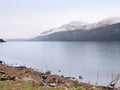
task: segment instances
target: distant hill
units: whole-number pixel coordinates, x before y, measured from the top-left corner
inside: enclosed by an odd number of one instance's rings
[[[0,39],[0,42],[6,42],[2,39]]]
[[[43,33],[39,36],[38,36],[30,40],[33,41],[120,41],[120,19],[116,18],[117,19],[109,19],[102,21],[101,21],[97,23],[91,24],[85,25],[87,24],[81,24],[76,22],[71,24],[71,23],[67,25],[64,25],[54,30],[49,30],[49,32]]]

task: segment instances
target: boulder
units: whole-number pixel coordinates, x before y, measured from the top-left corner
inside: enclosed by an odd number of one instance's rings
[[[2,64],[4,62],[0,60],[0,64]]]
[[[5,74],[6,72],[2,70],[0,70],[0,74]]]
[[[5,75],[3,75],[0,79],[1,81],[10,80],[15,80],[15,76]]]
[[[57,87],[57,84],[56,83],[52,83],[48,85],[51,87]]]
[[[17,70],[22,70],[27,68],[24,66],[19,66],[15,68],[19,69]]]

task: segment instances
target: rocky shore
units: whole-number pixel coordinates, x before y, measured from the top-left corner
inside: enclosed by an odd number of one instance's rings
[[[86,86],[90,88],[91,86],[92,88],[92,85],[84,83],[83,83],[72,77],[66,77],[53,74],[51,74],[51,71],[41,72],[42,71],[37,71],[31,68],[28,68],[24,66],[11,66],[7,64],[3,63],[5,62],[0,61],[0,81],[11,80],[16,80],[18,79],[22,80],[26,80],[30,81],[34,80],[40,83],[41,86],[54,87],[69,87],[67,88],[72,87],[85,86],[86,88]]]
[[[72,77],[68,77],[52,74],[51,75],[51,71],[42,72],[42,71],[35,70],[31,68],[28,68],[24,66],[13,66],[6,64],[2,61],[0,61],[0,85],[2,82],[9,81],[14,81],[21,80],[25,81],[32,82],[32,85],[32,87],[46,87],[61,88],[68,88],[75,87],[73,88],[82,87],[86,88],[84,89],[79,89],[82,90],[120,90],[118,89],[108,89],[107,87],[101,86],[95,86],[88,83],[84,83]],[[95,88],[100,88],[98,89],[93,89]],[[6,90],[10,90],[8,89],[3,89]],[[33,83],[33,82],[37,82],[35,83]],[[20,89],[15,89],[18,90]],[[34,89],[29,89],[32,90]],[[0,90],[2,90],[1,88]],[[39,90],[38,88],[37,90]],[[70,90],[72,90],[71,88]],[[76,90],[75,88],[74,90]]]

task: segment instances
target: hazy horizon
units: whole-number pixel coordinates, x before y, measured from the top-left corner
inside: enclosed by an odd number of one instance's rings
[[[85,1],[81,0],[0,0],[0,37],[3,38],[30,38],[39,35],[41,31],[42,32],[50,29],[53,28],[59,27],[61,25],[77,20],[79,20],[92,23],[95,22],[111,17],[119,17],[120,15],[119,8],[120,10],[120,4],[119,6],[120,1],[118,0],[83,0]]]

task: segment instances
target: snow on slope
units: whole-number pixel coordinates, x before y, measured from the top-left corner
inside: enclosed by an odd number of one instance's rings
[[[56,32],[63,31],[77,30],[81,30],[79,29],[84,30],[89,30],[95,28],[103,27],[108,25],[117,24],[115,23],[120,23],[120,18],[118,17],[116,18],[109,18],[96,23],[92,23],[92,24],[79,21],[74,21],[70,23],[63,25],[57,28],[51,29],[47,31],[45,31],[40,34],[41,36],[44,35]]]

